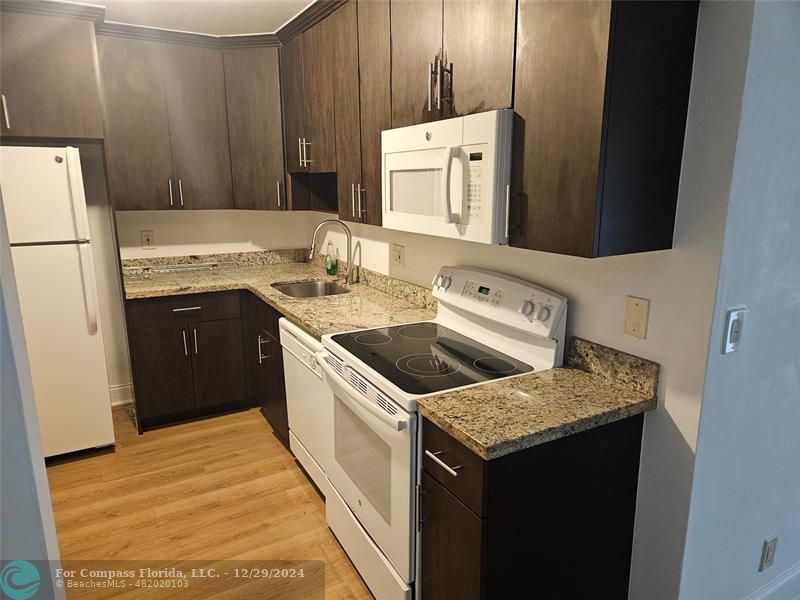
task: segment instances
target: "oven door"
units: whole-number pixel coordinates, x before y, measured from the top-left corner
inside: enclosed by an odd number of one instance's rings
[[[333,393],[334,411],[334,452],[329,464],[328,479],[401,577],[409,582],[413,580],[412,528],[416,417],[397,406],[391,408],[392,414],[351,386],[321,356],[325,380]]]

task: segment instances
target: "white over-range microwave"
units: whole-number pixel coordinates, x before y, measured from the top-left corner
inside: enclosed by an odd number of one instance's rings
[[[513,110],[504,109],[390,130],[382,131],[382,225],[387,228],[491,244],[507,244],[510,186]]]

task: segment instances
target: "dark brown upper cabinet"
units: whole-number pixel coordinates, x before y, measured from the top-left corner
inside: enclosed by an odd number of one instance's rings
[[[514,40],[516,19],[516,0],[444,0],[443,27],[444,62],[447,67],[442,112],[445,118],[513,107]]]
[[[330,17],[319,22],[286,44],[281,50],[281,77],[283,93],[285,131],[284,135],[287,158],[287,171],[291,173],[336,173],[336,161],[334,84],[337,67],[334,56],[336,43],[334,22]]]
[[[514,58],[515,0],[438,0],[392,0],[391,5],[391,78],[392,126],[397,127],[512,106]]]
[[[243,209],[286,210],[286,195],[284,185],[284,164],[282,138],[280,85],[278,47],[243,47],[223,49],[228,121],[231,151],[231,165],[235,208]]]
[[[390,5],[389,0],[358,0],[358,55],[360,90],[361,175],[361,221],[373,225],[382,225],[382,178],[381,131],[392,128],[391,80]]]
[[[189,209],[216,209],[233,207],[230,155],[222,51],[218,48],[173,44],[161,44],[161,49],[168,110],[174,174],[178,184],[178,195],[183,207]]]
[[[91,20],[59,16],[14,12],[4,9],[0,21],[0,84],[1,88],[0,130],[4,136],[13,137],[103,139],[104,132],[98,83],[94,25]]]
[[[671,248],[692,67],[698,2],[543,2],[519,0],[514,108],[518,116],[515,122],[512,178],[511,245],[537,250],[587,257],[604,256]]]
[[[173,171],[167,108],[159,45],[141,40],[99,35],[97,41],[100,61],[106,131],[105,154],[108,184],[115,208],[131,210],[169,209],[180,205],[178,198],[170,188]]]
[[[391,81],[392,127],[396,128],[438,119],[441,114],[441,96],[437,96],[438,89],[434,78],[441,59],[442,31],[442,14],[443,6],[441,0],[391,0]]]
[[[106,134],[107,171],[112,201],[116,210],[179,209],[219,209],[233,207],[225,85],[222,54],[220,48],[164,43],[106,35],[98,36]]]
[[[336,71],[334,82],[336,162],[338,209],[340,220],[359,222],[362,218],[361,178],[362,174],[361,155],[361,135],[359,85],[358,10],[356,0],[350,0],[328,17],[336,33],[335,56]]]

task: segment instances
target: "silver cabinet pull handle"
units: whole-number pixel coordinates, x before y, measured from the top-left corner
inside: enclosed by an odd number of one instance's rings
[[[2,107],[4,119],[5,121],[6,129],[11,130],[11,126],[8,108],[6,95],[2,94],[0,97],[2,100]]]
[[[191,311],[202,310],[202,306],[193,306],[189,307],[185,307],[175,308],[171,311],[175,313]]]
[[[355,199],[355,184],[351,184],[351,216],[354,220],[356,216]]]
[[[307,158],[308,153],[307,150],[307,146],[313,145],[309,142],[308,142],[306,138],[303,138],[303,147],[304,165],[306,168],[309,164],[309,163],[313,162],[312,160]]]
[[[431,96],[432,80],[432,76],[434,72],[434,63],[428,63],[426,70],[427,100],[427,109],[429,113],[432,109],[432,100]]]
[[[304,166],[305,166],[303,162],[303,148],[302,141],[300,137],[298,137],[298,150],[299,166],[303,167]]]
[[[281,206],[281,184],[280,180],[276,180],[277,196],[277,206],[280,210]]]
[[[182,331],[183,342],[184,352],[185,356],[189,356],[185,329],[183,330]]]
[[[182,180],[178,178],[178,182],[179,196],[180,202],[182,209],[184,206],[184,200],[182,188]]]
[[[195,355],[199,354],[198,353],[198,347],[197,332],[196,328],[193,328],[193,332],[194,350]]]
[[[456,477],[458,476],[457,470],[462,468],[462,465],[452,467],[448,465],[438,458],[438,455],[442,453],[441,451],[433,452],[425,449],[425,455],[429,457],[446,471],[453,476]]]
[[[174,207],[173,188],[173,184],[172,179],[168,179],[169,191],[169,197],[170,207]]]
[[[365,188],[362,188],[360,182],[357,186],[358,208],[358,219],[361,220],[363,219],[363,216],[366,211],[362,206],[362,192],[366,192]]]
[[[437,75],[436,73],[437,81],[437,110],[441,110],[442,88],[442,62],[441,58],[437,58],[436,65],[437,63]]]
[[[510,183],[506,187],[505,218],[505,236],[508,242],[509,235],[510,225]]]
[[[260,335],[258,337],[258,361],[260,366],[264,359],[272,358],[272,355],[264,355],[262,352],[262,345],[270,340],[265,339]]]

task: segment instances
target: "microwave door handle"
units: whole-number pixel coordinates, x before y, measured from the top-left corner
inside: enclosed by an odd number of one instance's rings
[[[441,184],[441,196],[443,219],[446,224],[450,224],[454,222],[453,215],[451,209],[450,195],[451,189],[450,183],[452,168],[452,160],[456,147],[449,146],[445,148],[444,158],[443,173]]]

